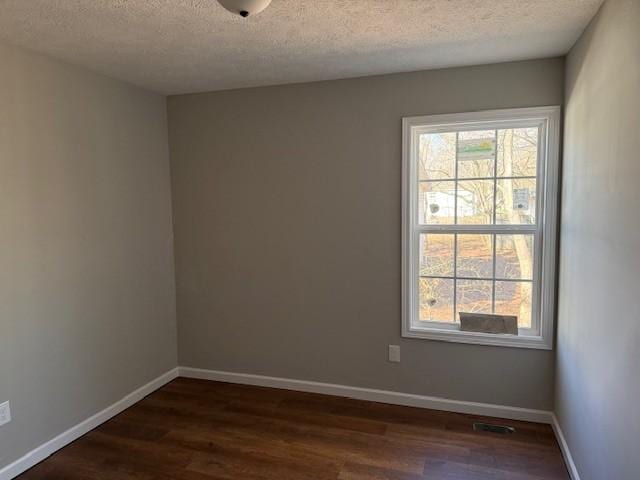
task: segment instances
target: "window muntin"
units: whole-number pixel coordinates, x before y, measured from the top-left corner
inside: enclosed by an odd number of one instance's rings
[[[541,126],[526,128],[506,128],[491,130],[456,131],[439,133],[419,133],[419,157],[417,161],[420,172],[419,185],[419,223],[423,225],[439,224],[443,225],[464,224],[472,225],[517,224],[535,224],[535,202],[537,195],[537,177],[538,143]]]
[[[549,136],[556,143],[558,134],[550,131],[550,123],[557,129],[556,108],[513,110],[513,119],[508,119],[510,111],[482,112],[478,121],[469,121],[476,114],[467,114],[459,123],[454,116],[419,117],[405,120],[405,189],[405,249],[409,249],[403,282],[412,290],[405,296],[403,333],[432,339],[428,332],[459,332],[459,312],[470,312],[510,314],[518,316],[519,336],[540,340],[538,348],[550,348],[548,321],[542,320],[543,310],[548,312],[551,299],[543,297],[543,283],[549,276],[549,267],[545,268],[544,248],[545,219],[555,218],[555,207],[545,216],[545,197],[554,185],[547,182],[546,174],[550,151]],[[491,344],[500,342],[492,335]],[[441,122],[444,117],[453,121]],[[477,339],[472,343],[485,343]]]
[[[531,329],[531,312],[535,248],[534,250],[535,234],[523,233],[428,233],[420,233],[419,277],[422,282],[419,294],[421,307],[426,312],[420,312],[419,323],[433,321],[456,324],[460,312],[477,313],[498,313],[518,316],[520,329]],[[434,320],[430,319],[427,311],[439,311]],[[450,313],[448,317],[439,309],[441,305]],[[437,280],[452,281],[443,283]]]

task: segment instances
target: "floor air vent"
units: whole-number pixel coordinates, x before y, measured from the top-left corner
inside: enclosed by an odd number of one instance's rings
[[[502,434],[511,434],[515,432],[515,428],[508,426],[491,424],[476,422],[473,425],[473,429],[476,431],[482,431],[495,433]]]

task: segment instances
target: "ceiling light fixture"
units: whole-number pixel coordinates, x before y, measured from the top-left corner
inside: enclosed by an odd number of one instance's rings
[[[271,2],[271,0],[217,0],[224,8],[233,13],[241,16],[245,18],[251,15],[254,15],[264,10]]]

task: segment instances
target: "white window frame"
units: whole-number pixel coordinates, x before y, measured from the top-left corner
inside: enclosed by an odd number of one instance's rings
[[[402,254],[402,335],[406,337],[464,343],[552,350],[553,345],[555,306],[556,246],[559,162],[560,106],[555,106],[499,110],[454,114],[408,117],[403,118]],[[540,135],[538,147],[536,224],[522,229],[523,233],[535,231],[538,244],[535,246],[531,329],[519,329],[519,335],[503,335],[459,331],[459,324],[439,322],[419,322],[421,327],[415,327],[413,320],[418,318],[419,234],[442,231],[451,232],[453,226],[420,225],[418,219],[418,200],[417,139],[419,134],[461,130],[481,130],[505,128],[513,128],[540,125]],[[511,231],[513,226],[457,225],[453,228],[459,233],[498,233],[501,228]]]

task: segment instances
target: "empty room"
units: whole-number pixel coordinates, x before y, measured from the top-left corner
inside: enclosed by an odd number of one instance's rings
[[[640,287],[640,99],[640,0],[0,0],[0,480],[640,480]]]

